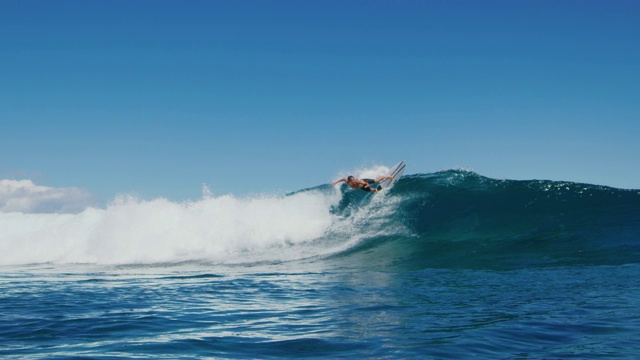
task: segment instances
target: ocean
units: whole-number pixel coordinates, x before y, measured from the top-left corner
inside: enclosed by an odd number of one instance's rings
[[[144,200],[123,196],[103,208],[89,208],[77,213],[0,213],[0,357],[10,359],[121,359],[128,358],[183,359],[311,358],[488,359],[640,359],[640,190],[626,190],[580,183],[536,180],[523,181],[490,179],[469,171],[449,170],[436,173],[405,175],[390,192],[374,194],[323,185],[285,195],[235,196],[206,196],[196,201],[178,203],[164,199]]]

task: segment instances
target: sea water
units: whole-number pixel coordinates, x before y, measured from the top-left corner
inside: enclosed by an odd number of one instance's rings
[[[103,209],[89,208],[76,214],[0,214],[0,358],[152,358],[156,359],[245,358],[535,358],[611,358],[632,359],[640,357],[640,191],[564,182],[495,180],[464,171],[444,171],[439,173],[404,176],[390,192],[373,195],[358,191],[321,186],[282,196],[236,197],[231,196],[209,197],[191,203],[177,203],[162,199],[146,201],[123,197]]]

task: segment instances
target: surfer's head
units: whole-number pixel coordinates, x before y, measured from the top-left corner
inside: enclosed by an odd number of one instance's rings
[[[350,175],[347,177],[347,181],[352,181],[354,178],[354,176]]]

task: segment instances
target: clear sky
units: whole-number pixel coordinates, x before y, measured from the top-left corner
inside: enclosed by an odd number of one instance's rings
[[[287,192],[330,182],[337,175],[359,168],[408,160],[407,173],[426,173],[463,166],[483,175],[497,178],[566,180],[640,189],[640,1],[192,1],[0,0],[0,179],[29,179],[42,186],[82,188],[105,202],[120,193],[134,193],[144,198],[165,197],[177,200],[198,198],[205,182],[215,195]]]

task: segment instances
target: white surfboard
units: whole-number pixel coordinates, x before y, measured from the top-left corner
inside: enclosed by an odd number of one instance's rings
[[[393,177],[393,179],[387,179],[380,182],[379,186],[384,190],[388,190],[392,188],[397,182],[403,174],[406,166],[406,162],[403,160],[397,164],[391,169],[390,173]]]

